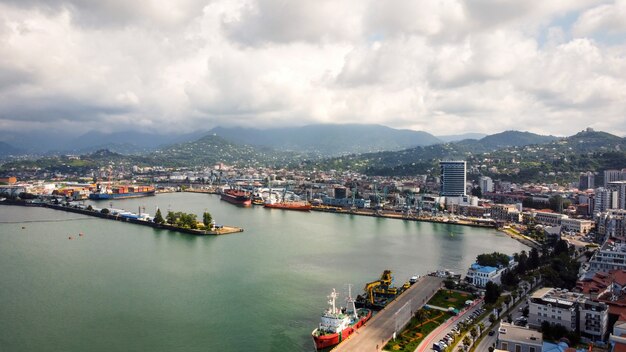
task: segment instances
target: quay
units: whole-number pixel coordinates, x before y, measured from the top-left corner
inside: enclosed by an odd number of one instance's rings
[[[332,349],[333,352],[354,351],[380,351],[389,340],[393,337],[394,333],[399,334],[404,327],[416,311],[425,305],[428,301],[443,285],[444,279],[433,276],[424,276],[377,314],[347,339]]]
[[[474,227],[491,228],[496,228],[496,224],[494,222],[465,220],[460,219],[450,220],[449,219],[426,216],[408,215],[386,210],[380,211],[360,209],[356,210],[345,209],[333,207],[321,206],[313,206],[310,210],[316,211],[340,214],[377,217],[413,221],[419,221],[435,223],[450,224]]]
[[[105,219],[113,220],[146,226],[154,228],[175,231],[188,234],[200,236],[209,235],[223,235],[241,232],[244,232],[243,228],[232,226],[222,226],[213,230],[204,230],[184,228],[167,224],[159,224],[149,221],[125,217],[114,214],[104,214],[99,212],[83,209],[60,205],[43,203],[9,202],[5,201],[0,203],[0,205],[11,205],[33,207],[41,207],[85,215]]]

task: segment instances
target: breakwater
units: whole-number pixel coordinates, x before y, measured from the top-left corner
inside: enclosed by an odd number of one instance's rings
[[[0,203],[0,205],[11,205],[33,207],[41,207],[85,215],[105,219],[130,223],[160,229],[175,231],[198,236],[211,235],[222,235],[243,232],[243,228],[231,226],[223,226],[214,230],[202,230],[198,229],[184,228],[168,224],[160,224],[149,221],[120,216],[119,214],[103,213],[96,211],[61,205],[45,203],[34,203],[4,200],[6,201]]]

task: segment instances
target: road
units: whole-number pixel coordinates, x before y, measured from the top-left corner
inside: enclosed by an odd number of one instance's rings
[[[368,322],[347,340],[341,343],[331,351],[333,352],[352,351],[380,351],[389,339],[391,339],[396,327],[396,312],[407,304],[411,306],[411,312],[415,312],[425,304],[443,284],[444,279],[431,276],[424,276],[384,309],[379,312]]]
[[[499,327],[499,322],[487,331],[494,330],[493,336],[485,335],[475,350],[476,351],[488,351],[488,347],[495,346],[498,334],[497,331]],[[518,318],[522,316],[522,312],[519,311],[519,307],[523,307],[528,303],[525,297],[518,300],[512,308],[511,314],[513,321]],[[482,322],[484,323],[485,327],[489,327],[490,323],[487,316]],[[506,320],[506,316],[502,316],[503,320]],[[462,351],[457,349],[456,351]]]
[[[457,322],[461,321],[467,317],[473,312],[483,306],[483,301],[481,300],[475,303],[474,305],[452,318],[447,321],[435,330],[428,335],[418,346],[415,351],[418,352],[431,351],[433,343],[440,341],[446,334],[450,333],[452,328],[456,325]]]

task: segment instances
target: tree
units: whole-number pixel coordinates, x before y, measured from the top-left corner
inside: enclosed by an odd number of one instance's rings
[[[110,213],[109,209],[105,208],[104,208],[99,211],[103,214],[108,214]]]
[[[511,302],[511,298],[510,295],[506,295],[505,297],[504,295],[504,303],[505,303],[507,307],[507,311],[508,310],[510,302]]]
[[[513,300],[514,303],[516,301],[518,297],[518,293],[517,290],[514,290],[511,294],[511,296]]]
[[[501,266],[505,267],[508,266],[510,259],[508,255],[502,253],[494,252],[487,254],[488,253],[478,255],[476,261],[479,265],[484,266],[498,267]]]
[[[539,252],[536,248],[532,248],[530,252],[529,257],[527,263],[528,268],[532,270],[538,268],[540,264]]]
[[[163,217],[162,216],[160,209],[157,209],[153,222],[159,224],[163,224],[165,221]]]
[[[212,221],[212,217],[210,213],[208,212],[204,212],[203,215],[203,223],[205,227],[209,227],[210,226]]]
[[[420,309],[415,313],[415,317],[417,321],[421,324],[424,320],[426,318],[426,314],[423,309]]]
[[[554,250],[554,256],[558,256],[564,253],[569,254],[569,246],[566,240],[558,240],[556,244]]]
[[[463,345],[467,347],[469,347],[470,346],[472,342],[469,338],[468,336],[465,336],[463,340]],[[466,349],[467,351],[467,348]]]
[[[87,206],[86,210],[91,211],[93,211],[93,209],[92,205],[88,205],[88,208]]]
[[[472,336],[472,340],[475,341],[478,335],[478,332],[475,326],[471,326],[473,327],[470,330],[470,335]]]
[[[496,316],[492,313],[491,313],[488,318],[489,321],[492,325],[496,320]]]
[[[476,186],[478,187],[473,188],[471,192],[472,196],[479,197],[477,198],[482,198],[482,191],[480,186]]]
[[[176,223],[177,219],[176,215],[174,212],[170,211],[168,211],[168,213],[166,217],[166,220],[168,224],[173,225]]]
[[[491,304],[495,303],[500,295],[500,289],[498,285],[492,282],[487,282],[486,286],[485,287],[485,302],[489,304]]]
[[[454,289],[456,286],[454,280],[448,279],[444,281],[444,286],[448,289]]]
[[[523,274],[527,271],[528,261],[528,256],[525,251],[522,251],[519,255],[517,259],[518,264],[516,268],[517,273],[522,274]]]

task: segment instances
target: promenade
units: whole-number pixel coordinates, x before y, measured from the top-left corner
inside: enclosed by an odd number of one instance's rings
[[[420,308],[442,287],[444,279],[431,276],[424,276],[385,308],[379,312],[368,322],[347,340],[341,343],[331,351],[333,352],[354,351],[380,351],[383,347],[392,337],[395,331],[398,334],[413,314]]]

